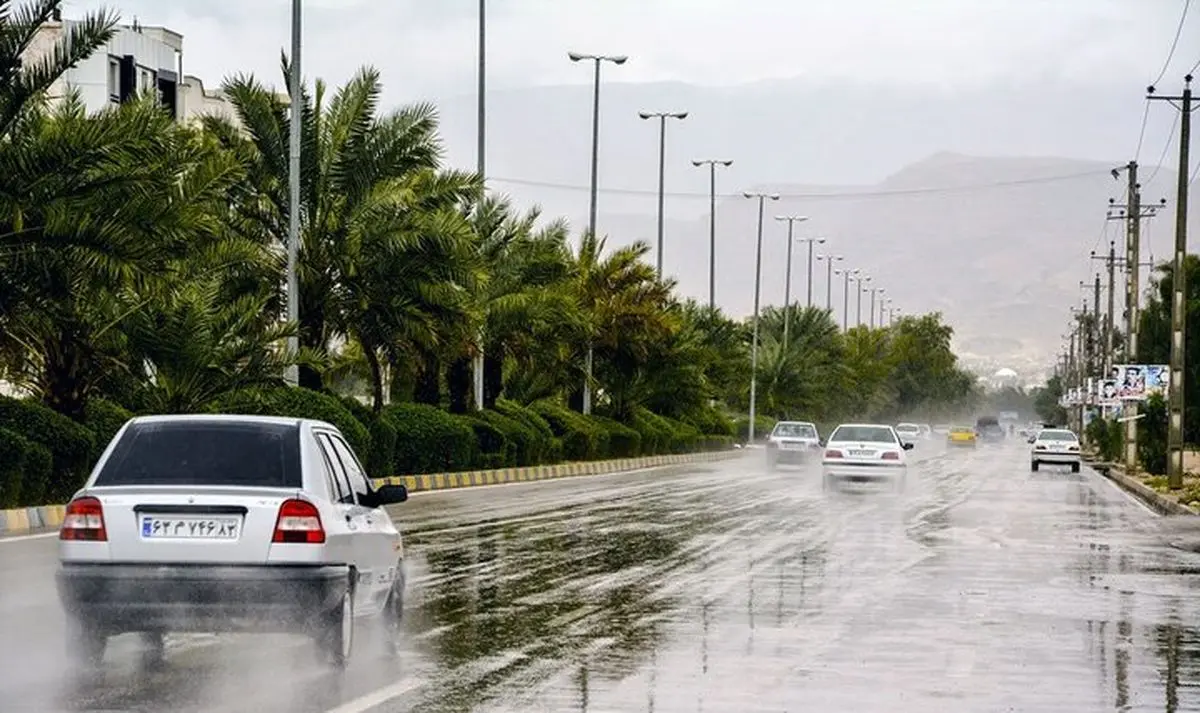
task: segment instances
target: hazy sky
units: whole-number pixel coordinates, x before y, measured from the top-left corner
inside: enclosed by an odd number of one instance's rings
[[[631,62],[608,76],[613,81],[680,80],[695,83],[735,83],[803,75],[819,79],[972,84],[1037,75],[1126,78],[1136,86],[1156,76],[1177,27],[1183,0],[586,0],[489,0],[489,74],[494,86],[587,82],[588,72],[565,59],[565,50],[629,54]],[[305,0],[305,71],[338,83],[364,62],[379,66],[396,100],[472,92],[474,85],[477,0]],[[213,85],[231,72],[247,70],[275,78],[280,50],[289,41],[289,0],[68,0],[68,15],[105,4],[148,25],[165,25],[185,35],[185,59],[188,70]],[[1188,20],[1170,78],[1174,81],[1200,57],[1200,7],[1196,7]]]

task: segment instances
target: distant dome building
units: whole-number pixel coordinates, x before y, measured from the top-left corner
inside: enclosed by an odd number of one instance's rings
[[[1001,368],[994,373],[991,378],[992,387],[996,388],[1015,387],[1019,385],[1020,378],[1018,374],[1015,370],[1008,368]]]

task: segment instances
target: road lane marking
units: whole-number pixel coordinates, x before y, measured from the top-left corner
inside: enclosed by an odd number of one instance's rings
[[[326,713],[363,713],[419,688],[421,684],[416,681],[403,681],[378,689],[365,695],[328,710]]]
[[[0,538],[0,544],[6,544],[41,539],[45,539],[58,536],[58,531],[53,532],[7,537]]]
[[[1109,478],[1092,469],[1088,469],[1092,471],[1093,477],[1105,482],[1110,487],[1120,494],[1127,500],[1135,504],[1140,508],[1149,514],[1157,517],[1160,515],[1143,501],[1127,491]]]

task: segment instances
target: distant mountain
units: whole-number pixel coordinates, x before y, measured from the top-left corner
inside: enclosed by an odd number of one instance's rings
[[[1070,306],[1085,296],[1077,284],[1094,269],[1087,252],[1107,250],[1102,235],[1106,199],[1123,197],[1123,186],[1108,174],[1136,135],[1142,117],[1138,88],[1046,82],[1020,86],[981,86],[974,91],[951,93],[935,86],[920,89],[816,84],[796,80],[718,89],[680,84],[605,84],[602,93],[599,229],[615,245],[642,239],[654,246],[656,231],[657,126],[636,118],[637,110],[689,109],[688,120],[669,123],[665,267],[686,295],[708,299],[708,173],[689,164],[691,158],[732,158],[735,165],[718,173],[718,202],[717,301],[732,314],[747,315],[753,305],[756,205],[736,195],[743,190],[771,190],[786,197],[767,206],[763,259],[763,304],[782,303],[786,228],[770,218],[779,213],[808,215],[796,234],[828,236],[827,248],[847,258],[843,264],[866,271],[907,311],[941,310],[957,330],[957,349],[973,358],[1035,365],[1054,359]],[[541,203],[549,215],[567,215],[578,229],[586,225],[590,138],[590,86],[526,88],[489,95],[488,179],[522,203]],[[439,101],[450,161],[458,165],[474,166],[475,98],[452,97]],[[1169,212],[1149,226],[1146,256],[1167,256],[1174,213]],[[1174,196],[1175,173],[1144,166],[1146,199]],[[807,251],[797,244],[793,269],[793,296],[806,297]],[[824,264],[815,265],[814,302],[824,305],[826,292]],[[842,282],[837,279],[832,298],[840,322]],[[1112,222],[1108,235],[1120,238],[1121,230]]]

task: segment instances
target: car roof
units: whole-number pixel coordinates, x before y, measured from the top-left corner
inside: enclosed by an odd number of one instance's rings
[[[155,424],[188,422],[209,423],[245,423],[271,425],[301,426],[305,425],[337,430],[335,426],[327,422],[314,419],[307,419],[287,417],[243,414],[165,414],[161,415],[139,416],[131,419],[131,423],[140,423]]]
[[[909,427],[920,428],[920,425],[914,423],[906,422],[902,422],[896,425],[897,428],[902,426],[905,427]]]
[[[868,427],[891,428],[893,427],[887,424],[871,423],[845,423],[837,425],[837,428],[848,427]]]
[[[775,426],[782,425],[808,425],[810,426],[815,425],[814,423],[805,421],[792,421],[778,421]]]

